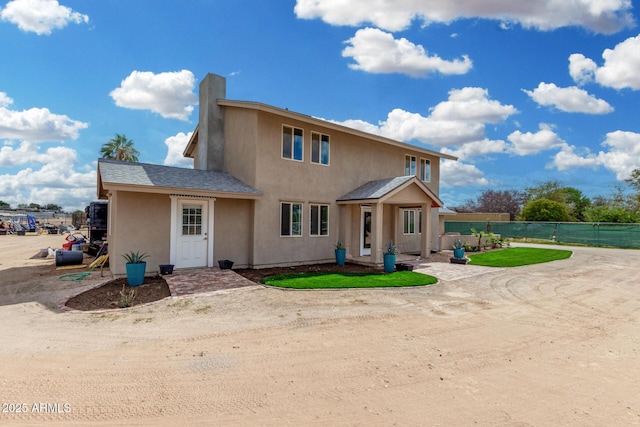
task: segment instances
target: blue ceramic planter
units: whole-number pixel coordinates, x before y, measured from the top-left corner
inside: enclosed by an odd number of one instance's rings
[[[143,284],[145,275],[146,267],[146,262],[143,262],[135,264],[127,263],[126,266],[127,278],[129,286],[139,286]]]
[[[396,254],[391,254],[385,253],[383,256],[384,268],[384,272],[386,273],[390,273],[394,272],[395,268],[396,258]]]
[[[465,254],[465,252],[464,248],[460,248],[458,249],[454,248],[453,250],[454,254],[454,258],[459,259],[461,259],[465,257],[464,252]]]
[[[346,256],[346,249],[335,249],[335,256],[337,265],[341,266],[345,266]]]

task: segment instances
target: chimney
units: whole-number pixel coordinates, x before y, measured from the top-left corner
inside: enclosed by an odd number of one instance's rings
[[[199,88],[199,106],[198,169],[209,170],[224,171],[224,110],[217,103],[217,99],[224,99],[226,96],[226,80],[224,77],[209,73],[202,81]]]

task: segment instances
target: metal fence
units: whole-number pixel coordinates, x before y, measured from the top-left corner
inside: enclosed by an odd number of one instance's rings
[[[627,248],[640,248],[640,224],[596,223],[565,223],[543,222],[461,222],[445,221],[445,232],[457,232],[463,235],[472,234],[471,228],[481,231],[489,231],[507,238],[521,238],[542,239],[566,243],[574,243],[601,246],[607,246]]]

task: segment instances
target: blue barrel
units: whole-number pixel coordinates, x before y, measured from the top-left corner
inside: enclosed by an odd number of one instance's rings
[[[74,251],[56,250],[55,263],[56,267],[60,266],[73,265],[78,265],[82,264],[83,260],[83,251]]]

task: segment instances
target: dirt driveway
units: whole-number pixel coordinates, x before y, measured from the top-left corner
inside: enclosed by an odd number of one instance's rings
[[[106,313],[68,313],[57,311],[55,302],[73,290],[71,285],[59,282],[49,260],[30,259],[51,236],[0,236],[0,424],[59,425],[383,425],[577,426],[640,425],[640,251],[576,248],[571,259],[541,265],[507,269],[469,271],[468,266],[433,265],[425,269],[446,278],[433,286],[421,288],[327,291],[286,291],[257,287],[226,291],[207,297],[165,300],[148,306]]]

